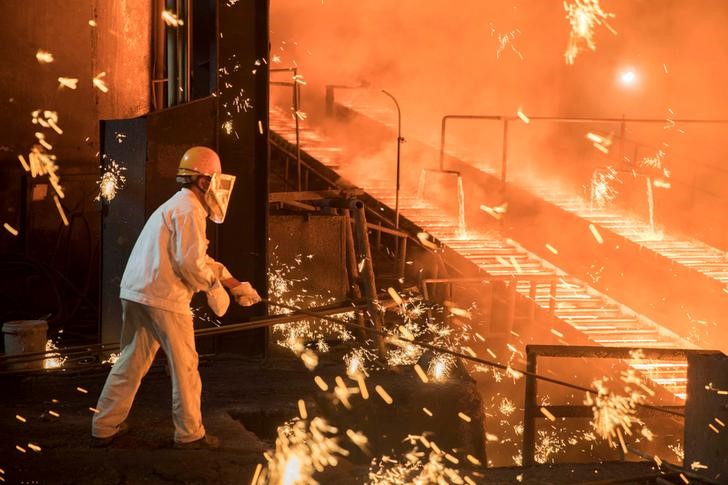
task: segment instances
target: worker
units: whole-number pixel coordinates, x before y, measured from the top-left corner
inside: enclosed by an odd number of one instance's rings
[[[226,287],[240,306],[252,306],[260,301],[259,295],[249,283],[236,280],[223,265],[207,255],[206,216],[219,225],[224,220],[235,177],[222,173],[220,159],[213,149],[198,146],[187,149],[180,161],[176,180],[182,187],[150,216],[132,250],[121,281],[122,327],[120,356],[112,368],[99,398],[92,424],[93,445],[106,446],[129,429],[125,422],[142,379],[149,369],[160,346],[166,354],[173,387],[174,444],[176,448],[197,449],[213,449],[219,447],[219,439],[206,433],[201,416],[201,381],[198,370],[198,355],[195,349],[193,321],[190,305],[193,294],[201,290],[206,293],[208,305],[217,316],[224,316],[231,302]]]

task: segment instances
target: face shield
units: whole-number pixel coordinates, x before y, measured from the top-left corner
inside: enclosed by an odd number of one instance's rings
[[[214,173],[211,177],[209,187],[205,194],[205,201],[209,210],[209,219],[216,223],[220,224],[224,221],[231,194],[236,177],[232,175]]]

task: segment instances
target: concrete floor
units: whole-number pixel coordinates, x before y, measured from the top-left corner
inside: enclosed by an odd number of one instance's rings
[[[157,484],[249,483],[257,463],[265,463],[261,452],[271,447],[276,425],[297,415],[297,399],[314,400],[317,391],[310,372],[296,359],[279,355],[263,361],[228,357],[204,358],[201,367],[203,383],[203,415],[208,432],[221,438],[222,447],[215,451],[176,450],[172,448],[171,386],[162,366],[153,367],[143,382],[129,418],[130,432],[105,450],[90,447],[90,406],[94,406],[108,371],[104,370],[46,375],[29,378],[3,378],[0,382],[0,470],[6,483],[41,484],[130,484],[134,483]],[[642,476],[654,473],[649,463],[605,463],[593,464],[539,466],[528,469],[510,468],[480,470],[482,483],[527,483],[573,483]],[[322,483],[366,483],[367,464],[342,461],[340,465],[317,478]],[[315,373],[329,380],[342,372],[340,361],[323,359]],[[398,375],[392,374],[385,386],[396,390]],[[42,447],[38,452],[29,449],[28,442]],[[59,413],[59,418],[48,415],[49,409]],[[16,444],[26,449],[25,453],[17,451]],[[249,430],[231,415],[247,423]],[[17,419],[16,414],[27,419],[24,423]],[[650,481],[630,483],[655,483]]]

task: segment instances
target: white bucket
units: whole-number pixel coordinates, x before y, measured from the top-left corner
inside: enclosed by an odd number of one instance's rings
[[[2,330],[4,335],[5,355],[14,355],[33,352],[41,352],[46,350],[47,334],[48,325],[46,320],[20,320],[3,323]],[[43,369],[43,359],[39,359],[32,362],[18,363],[13,364],[12,359],[7,367],[11,369]]]

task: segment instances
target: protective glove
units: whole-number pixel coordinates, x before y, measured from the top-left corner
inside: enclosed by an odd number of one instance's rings
[[[235,299],[236,303],[244,307],[251,306],[261,301],[260,297],[256,290],[247,282],[242,282],[241,284],[229,290]]]
[[[218,317],[222,317],[228,309],[230,304],[230,297],[224,288],[218,280],[206,294],[208,305]]]

